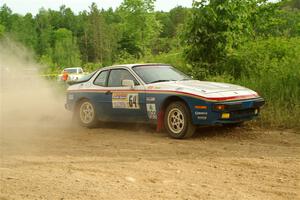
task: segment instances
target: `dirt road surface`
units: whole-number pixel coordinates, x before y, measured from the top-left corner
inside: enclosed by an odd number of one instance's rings
[[[1,164],[0,168],[1,178],[0,182],[1,190],[0,199],[98,199],[214,199],[300,199],[300,135],[293,131],[273,131],[254,129],[248,127],[232,129],[216,128],[208,128],[200,129],[194,138],[187,140],[176,140],[168,138],[165,133],[156,133],[154,127],[139,125],[111,124],[103,125],[96,129],[87,129],[74,126],[70,122],[60,123],[60,121],[49,123],[52,119],[45,118],[40,120],[38,125],[20,122],[15,124],[11,123],[2,126],[1,133]]]

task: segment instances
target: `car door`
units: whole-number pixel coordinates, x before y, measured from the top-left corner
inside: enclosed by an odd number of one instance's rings
[[[145,121],[147,120],[145,100],[145,90],[143,85],[141,85],[131,73],[131,72],[124,68],[119,68],[115,69],[111,69],[108,77],[107,84],[107,89],[105,93],[106,97],[111,100],[106,103],[106,107],[107,111],[106,115],[110,117],[110,120],[115,121],[135,121],[133,122],[140,121]],[[122,87],[122,80],[133,80],[135,84],[134,88],[128,87]]]
[[[109,114],[110,110],[107,106],[110,105],[111,101],[111,97],[108,94],[107,81],[109,73],[109,70],[105,70],[103,71],[102,71],[98,74],[93,83],[94,92],[93,90],[92,94],[93,92],[93,100],[95,103],[96,112],[99,119],[104,121],[109,120],[110,115],[109,117],[108,112]]]

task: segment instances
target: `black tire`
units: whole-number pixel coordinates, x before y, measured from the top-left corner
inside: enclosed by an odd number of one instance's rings
[[[177,101],[170,104],[169,104],[165,111],[164,120],[164,126],[167,131],[172,138],[179,139],[187,138],[192,137],[196,129],[196,125],[192,124],[192,120],[191,113],[189,109],[183,102]]]
[[[98,122],[98,120],[96,112],[95,107],[88,99],[83,99],[85,100],[81,100],[77,105],[74,113],[74,117],[73,117],[79,125],[85,127],[89,128],[93,128],[97,126]]]

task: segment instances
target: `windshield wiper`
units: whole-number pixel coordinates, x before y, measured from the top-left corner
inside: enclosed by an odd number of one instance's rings
[[[158,80],[150,82],[150,85],[152,83],[165,82],[172,81],[176,81],[174,80]]]

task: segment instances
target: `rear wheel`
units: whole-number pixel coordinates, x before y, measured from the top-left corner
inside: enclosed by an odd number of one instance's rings
[[[82,100],[78,105],[74,114],[75,114],[75,117],[80,125],[86,127],[91,128],[96,126],[98,122],[94,105],[88,100],[86,99],[84,100]]]
[[[183,102],[177,101],[179,102],[174,102],[169,105],[166,110],[164,118],[164,125],[170,136],[174,138],[179,139],[191,137],[194,133],[196,128],[195,125],[192,124],[192,120],[191,116],[190,111],[187,107]]]

